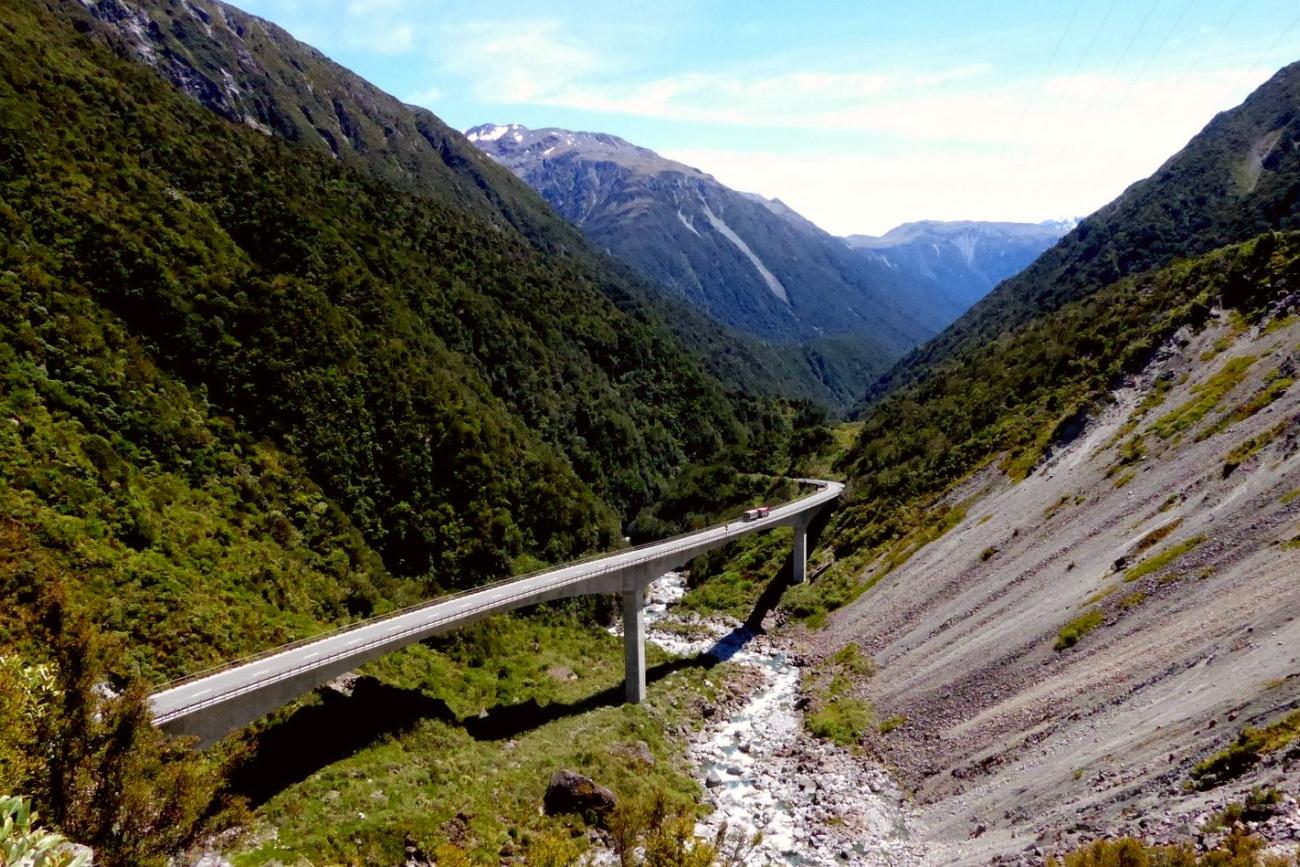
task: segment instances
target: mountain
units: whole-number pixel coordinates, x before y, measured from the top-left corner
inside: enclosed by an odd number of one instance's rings
[[[223,118],[329,158],[408,193],[468,213],[495,226],[510,229],[547,255],[575,261],[577,267],[598,275],[601,290],[628,314],[662,324],[731,388],[758,396],[776,394],[833,403],[816,371],[836,365],[817,356],[793,358],[712,321],[638,277],[624,265],[596,252],[580,233],[556,215],[539,196],[426,109],[402,103],[268,21],[214,0],[92,0],[82,5],[97,24],[84,26],[89,36],[154,69],[177,88]],[[844,405],[856,396],[842,394],[834,398]],[[883,361],[874,358],[872,371],[879,371]]]
[[[934,333],[958,312],[941,310],[887,264],[860,256],[779,202],[731,190],[705,173],[608,134],[485,123],[467,131],[467,138],[538,191],[560,215],[581,229],[592,242],[725,324],[772,343],[788,345],[841,362],[818,365],[840,404],[844,394],[863,388],[889,362]],[[848,379],[840,377],[835,367],[847,367]]]
[[[902,360],[863,403],[859,435],[839,467],[850,479],[848,498],[826,531],[821,578],[788,597],[794,611],[828,627],[826,653],[853,642],[874,657],[875,676],[841,692],[905,722],[877,743],[923,805],[939,839],[962,841],[972,865],[1020,850],[1027,836],[1059,851],[1101,832],[1177,841],[1201,827],[1206,804],[1242,802],[1254,788],[1276,784],[1283,755],[1294,748],[1300,687],[1293,670],[1300,540],[1300,390],[1296,388],[1300,311],[1300,63],[1279,71],[1236,108],[1220,114],[1154,173],[1081,223],[1019,275],[1008,279],[934,340]]]
[[[1003,280],[1020,272],[1076,225],[1077,221],[1064,220],[1032,223],[961,221],[924,221],[902,224],[882,236],[850,235],[843,240],[863,255],[907,274],[919,284],[929,284],[931,297],[955,318],[972,306]]]
[[[342,608],[327,608],[329,618],[371,611],[393,600],[375,581],[417,595],[509,574],[519,561],[556,560],[617,542],[622,528],[684,464],[744,443],[746,434],[723,390],[652,316],[625,312],[609,299],[626,283],[577,241],[571,253],[550,253],[488,208],[491,202],[535,197],[512,177],[488,164],[480,178],[502,177],[504,193],[421,180],[428,196],[347,160],[213,113],[131,56],[137,43],[118,41],[119,26],[76,2],[8,9],[17,38],[5,44],[3,163],[6,372],[17,432],[40,419],[78,431],[67,448],[90,456],[93,487],[112,484],[111,504],[94,507],[109,537],[131,550],[167,544],[158,474],[175,474],[178,490],[245,490],[275,527],[256,530],[282,542],[336,532],[365,557],[325,544],[320,556],[334,558]],[[201,574],[177,570],[178,611],[96,613],[144,647],[170,617],[213,604]],[[44,456],[5,462],[6,490],[29,493],[35,504],[91,519],[80,503],[91,491],[70,494],[48,478]],[[237,634],[186,644],[185,657],[151,662],[169,669],[229,655]],[[257,464],[280,468],[293,489],[314,492],[298,506],[282,492],[256,490]],[[536,201],[536,215],[555,224],[556,238],[572,231]],[[254,569],[240,581],[282,581],[272,572]],[[153,555],[165,574],[179,550]],[[73,595],[105,591],[89,579]],[[174,6],[188,22],[199,4]]]

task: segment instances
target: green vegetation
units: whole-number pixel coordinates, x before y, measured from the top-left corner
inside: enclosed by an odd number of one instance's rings
[[[875,718],[873,709],[864,701],[853,697],[840,695],[829,699],[820,707],[806,717],[809,730],[816,736],[830,741],[840,746],[850,746],[856,744],[864,733],[872,727]]]
[[[1125,570],[1123,580],[1129,584],[1164,568],[1205,541],[1206,536],[1198,535],[1170,547]]]
[[[1265,378],[1263,385],[1257,392],[1231,412],[1226,414],[1207,432],[1207,436],[1215,434],[1235,423],[1250,417],[1272,404],[1287,392],[1295,380],[1294,375],[1279,368],[1270,372]]]
[[[944,337],[913,361],[917,373],[872,404],[863,416],[863,433],[841,466],[852,483],[827,535],[840,559],[859,553],[868,559],[892,549],[930,520],[931,511],[958,483],[1000,459],[1003,466],[1034,467],[1043,455],[1078,436],[1089,409],[1105,399],[1114,383],[1144,367],[1153,350],[1182,326],[1203,326],[1214,306],[1238,307],[1251,317],[1264,309],[1275,286],[1300,274],[1300,236],[1267,234],[1255,240],[1171,265],[1154,273],[1113,283],[1005,330],[979,345],[963,345],[942,357]],[[1240,373],[1243,361],[1229,360],[1219,386]],[[1193,411],[1174,410],[1181,424],[1190,422]],[[960,324],[948,336],[962,333]]]
[[[1267,844],[1264,839],[1235,831],[1211,851],[1199,852],[1189,843],[1178,846],[1154,845],[1128,838],[1098,840],[1060,858],[1051,855],[1047,860],[1048,867],[1293,867],[1297,863],[1294,857],[1262,854]]]
[[[154,364],[240,434],[281,447],[342,508],[392,573],[420,579],[429,588],[470,584],[505,573],[522,552],[555,561],[616,542],[619,519],[655,499],[670,474],[689,459],[710,457],[743,435],[732,407],[654,320],[625,315],[608,299],[604,275],[582,261],[544,256],[522,237],[472,215],[396,189],[338,163],[217,118],[140,66],[122,60],[79,35],[63,20],[9,9],[3,21],[10,34],[0,85],[8,159],[4,170],[3,319],[12,332],[6,370],[43,370],[62,387],[58,400],[91,405],[94,415],[77,419],[107,443],[103,458],[132,464],[155,417],[92,401],[99,379],[130,379]],[[105,367],[80,363],[103,330],[128,363]],[[199,441],[197,454],[177,453],[197,478],[236,469],[212,464]]]
[[[863,653],[857,644],[849,643],[824,662],[805,673],[805,692],[811,700],[810,710],[805,714],[805,724],[811,733],[841,746],[851,746],[857,744],[863,735],[876,724],[876,714],[871,704],[851,694],[855,684],[870,678],[875,672],[875,661]],[[892,717],[888,719],[890,731],[906,722],[902,717]]]
[[[715,612],[724,613],[743,621],[751,614],[761,595],[790,556],[792,533],[787,528],[774,531],[745,537],[727,546],[700,557],[692,562],[690,576],[691,586],[680,603],[687,609],[703,613]]]
[[[36,826],[37,816],[31,810],[29,800],[15,796],[0,796],[0,864],[22,867],[83,867],[90,862],[87,854],[71,855],[60,850],[67,840],[58,834]]]
[[[308,775],[298,774],[265,784],[264,773],[284,775],[282,751],[301,752],[308,763],[314,751],[295,748],[295,732],[312,727],[318,707],[306,705],[299,728],[267,732],[264,761],[250,763],[236,776],[267,801],[258,810],[258,824],[277,829],[276,839],[258,843],[234,860],[239,867],[309,859],[326,863],[400,863],[403,838],[409,834],[427,852],[452,843],[473,863],[497,863],[503,847],[523,852],[533,864],[533,845],[548,845],[555,834],[567,835],[566,819],[537,815],[550,774],[561,767],[578,771],[611,788],[622,801],[638,802],[664,794],[675,811],[694,804],[700,790],[689,775],[682,740],[669,735],[676,727],[698,724],[698,708],[717,701],[726,669],[685,666],[653,686],[646,704],[623,706],[621,640],[586,625],[580,612],[551,611],[532,618],[498,617],[370,666],[375,682],[358,686],[353,708],[340,701],[329,717],[335,724],[369,730],[373,706],[384,702],[386,717],[409,722],[381,730],[365,749],[341,754]],[[650,646],[650,670],[666,662],[665,655]],[[654,764],[648,764],[636,743],[644,741]]]
[[[1126,611],[1139,606],[1145,601],[1148,595],[1146,591],[1138,590],[1126,595],[1120,599],[1119,604],[1120,609]]]
[[[1225,749],[1199,763],[1192,769],[1191,779],[1198,788],[1209,789],[1240,776],[1255,765],[1264,755],[1284,749],[1300,739],[1300,711],[1296,711],[1262,728],[1246,727],[1241,731],[1237,739]]]
[[[869,678],[875,674],[876,668],[874,660],[863,652],[857,643],[848,643],[833,655],[830,662],[841,670],[865,678]]]
[[[878,726],[878,730],[882,735],[887,734],[908,724],[908,718],[904,715],[900,714],[896,714],[888,717],[881,721]]]
[[[549,255],[545,242],[480,207],[391,185],[350,161],[336,161],[216,117],[139,65],[76,31],[79,6],[16,5],[0,9],[0,227],[0,598],[0,739],[0,791],[26,793],[55,829],[95,848],[104,867],[162,864],[207,834],[254,823],[264,831],[241,861],[398,862],[406,832],[432,852],[462,848],[444,827],[462,808],[471,813],[469,858],[494,860],[505,843],[563,861],[562,829],[536,816],[539,790],[561,759],[630,795],[659,784],[688,804],[697,794],[665,732],[686,722],[692,694],[712,695],[714,674],[686,664],[653,689],[672,704],[628,710],[604,706],[621,678],[619,643],[600,629],[601,601],[555,605],[531,617],[507,617],[375,663],[362,683],[368,710],[389,701],[394,729],[365,729],[331,696],[309,700],[200,755],[152,729],[142,698],[161,681],[409,602],[622,542],[621,521],[648,510],[685,466],[759,456],[754,469],[783,471],[834,447],[814,408],[724,395],[615,272],[586,255]],[[326,704],[343,754],[304,754],[297,722],[318,712]],[[614,748],[643,739],[654,769],[640,767]],[[383,779],[391,798],[366,781]]]
[[[1265,820],[1273,814],[1273,808],[1282,802],[1283,797],[1281,792],[1271,787],[1254,787],[1243,801],[1229,804],[1205,823],[1202,830],[1212,833],[1233,829],[1245,822],[1256,822]]]
[[[1059,632],[1053,648],[1059,651],[1064,650],[1074,646],[1086,635],[1101,625],[1105,619],[1105,612],[1100,609],[1092,609],[1068,622]]]
[[[1180,517],[1161,526],[1149,532],[1134,546],[1133,554],[1140,554],[1152,548],[1170,535],[1182,525],[1184,519]]]
[[[1256,360],[1255,356],[1238,356],[1228,360],[1218,372],[1192,389],[1193,397],[1188,402],[1158,418],[1151,427],[1152,433],[1162,439],[1170,439],[1180,436],[1217,408],[1225,396],[1241,383]]]
[[[1225,458],[1222,472],[1225,477],[1231,474],[1243,463],[1248,460],[1276,439],[1286,429],[1286,423],[1282,423],[1245,440],[1232,450]]]

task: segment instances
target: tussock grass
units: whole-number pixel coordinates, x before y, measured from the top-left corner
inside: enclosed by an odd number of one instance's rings
[[[1123,580],[1128,584],[1164,568],[1205,541],[1207,537],[1199,535],[1186,540],[1163,551],[1127,569],[1124,573]]]
[[[1191,771],[1191,778],[1196,788],[1209,789],[1240,776],[1257,764],[1264,755],[1281,750],[1300,740],[1300,711],[1295,711],[1262,728],[1245,727],[1236,740],[1223,750],[1197,764]]]
[[[1098,608],[1094,608],[1075,618],[1065,625],[1058,634],[1054,647],[1058,651],[1064,650],[1074,646],[1086,635],[1101,625],[1105,619],[1105,612]]]
[[[1154,434],[1164,440],[1179,437],[1202,420],[1205,416],[1216,409],[1225,396],[1240,384],[1256,360],[1256,356],[1239,356],[1230,359],[1209,379],[1193,388],[1193,397],[1187,402],[1157,419],[1151,429]]]

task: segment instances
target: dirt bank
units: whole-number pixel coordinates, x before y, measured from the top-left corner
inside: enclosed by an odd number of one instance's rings
[[[1133,832],[1156,838],[1196,833],[1207,811],[1265,781],[1300,792],[1300,762],[1292,752],[1208,793],[1184,791],[1193,765],[1225,746],[1246,725],[1270,722],[1300,703],[1300,547],[1300,445],[1300,386],[1289,386],[1300,344],[1300,323],[1243,331],[1226,322],[1172,344],[1073,441],[1029,478],[1013,486],[991,467],[955,495],[970,502],[963,521],[834,617],[827,631],[809,637],[812,648],[824,654],[854,640],[875,656],[880,672],[861,689],[883,715],[904,714],[910,723],[877,740],[875,748],[917,798],[930,839],[957,845],[941,863],[982,863],[1013,852],[1041,862],[1041,852],[1104,833]],[[1100,623],[1069,648],[1055,648],[1064,626],[1094,610]],[[1283,841],[1299,827],[1292,804],[1264,830]],[[1253,414],[1234,413],[1271,389],[1282,396]],[[1201,401],[1208,411],[1169,415]]]

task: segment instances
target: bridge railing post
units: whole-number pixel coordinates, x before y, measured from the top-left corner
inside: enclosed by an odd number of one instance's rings
[[[622,590],[623,619],[625,650],[625,696],[628,703],[641,703],[646,697],[645,634],[645,618],[644,614],[645,586],[639,585]]]

